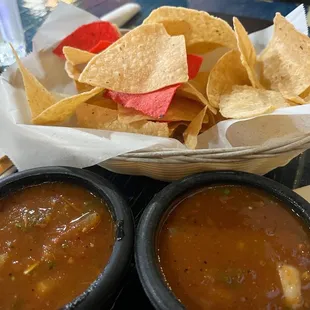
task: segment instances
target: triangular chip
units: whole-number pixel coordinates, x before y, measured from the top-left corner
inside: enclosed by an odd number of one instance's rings
[[[247,72],[250,80],[253,87],[259,88],[263,88],[261,84],[257,75],[256,70],[257,58],[255,49],[250,39],[249,38],[247,33],[243,26],[238,19],[239,18],[234,17],[233,20],[234,28],[236,35],[238,48],[240,52],[241,61]]]
[[[198,72],[198,73],[195,78],[189,81],[202,95],[206,96],[206,90],[209,74],[209,72]]]
[[[94,47],[100,40],[105,40],[110,42],[114,42],[119,39],[120,35],[119,31],[114,25],[109,22],[105,21],[100,21],[86,24],[78,28],[73,32],[61,41],[57,47],[52,52],[60,57],[63,57],[63,47],[66,46],[74,47],[83,50],[87,51]]]
[[[117,119],[117,110],[113,110],[101,107],[88,104],[81,104],[76,111],[77,121],[78,119],[78,125],[83,128],[88,128],[108,130],[115,131],[124,132],[128,132],[140,134],[151,135],[156,136],[169,137],[169,131],[168,124],[163,122],[141,121],[130,124],[126,124],[121,122]]]
[[[85,64],[89,62],[95,55],[93,53],[76,48],[71,47],[67,46],[64,46],[63,49],[63,53],[67,61],[71,62],[74,65]]]
[[[274,33],[272,38],[265,50],[262,53],[259,58],[263,63],[263,75],[266,86],[274,90],[279,90],[285,98],[289,99],[298,97],[302,93],[310,86],[310,60],[309,56],[310,52],[310,38],[296,30],[293,25],[288,22],[281,14],[277,13],[274,20]]]
[[[56,102],[53,96],[36,78],[22,63],[13,47],[12,48],[12,44],[11,47],[22,75],[25,90],[28,102],[31,112],[32,118],[34,118],[51,106]]]
[[[204,54],[220,46],[226,46],[232,49],[237,48],[236,39],[233,31],[227,22],[221,19],[212,16],[205,12],[179,7],[162,6],[162,7],[152,11],[150,15],[144,20],[143,24],[152,24],[159,23],[163,24],[170,35],[184,35],[186,41],[187,53],[193,53]]]
[[[200,111],[192,121],[184,132],[183,134],[184,140],[185,145],[189,148],[191,149],[195,149],[197,145],[197,137],[202,127],[202,124],[205,117],[207,110],[207,106]]]
[[[180,87],[180,83],[175,85],[169,86],[162,89],[157,90],[153,92],[142,94],[130,94],[118,92],[108,90],[105,94],[106,97],[111,99],[118,103],[123,105],[128,108],[133,108],[141,112],[146,115],[150,116],[154,118],[161,118],[165,115],[174,96],[177,88]],[[187,55],[188,69],[188,74],[191,80],[196,76],[199,70],[202,60],[201,56],[191,55]]]
[[[186,82],[188,79],[188,70],[184,36],[171,37],[167,34],[164,27],[158,23],[153,25],[142,25],[129,32],[105,50],[93,58],[87,65],[80,76],[79,81],[85,83],[95,86],[102,87],[112,90],[127,93],[133,93],[138,94],[151,92],[174,84]]]
[[[233,91],[229,94],[222,96],[219,107],[220,107],[220,112],[224,117],[229,118],[234,118],[238,119],[243,118],[248,118],[261,115],[267,113],[271,112],[278,108],[288,107],[290,106],[288,103],[279,92],[269,90],[259,89],[247,86],[234,86]]]
[[[54,124],[63,122],[73,115],[77,107],[82,103],[86,101],[97,94],[103,90],[102,88],[95,88],[91,90],[91,91],[72,96],[64,99],[51,106],[36,117],[32,120],[33,124],[43,125],[48,124]]]
[[[99,93],[99,94],[89,99],[86,103],[89,104],[98,106],[103,107],[108,109],[117,110],[118,110],[118,104],[113,101],[113,100],[103,97],[102,93]]]
[[[78,81],[78,79],[81,73],[80,70],[69,61],[67,61],[65,62],[65,66],[64,68],[66,72],[70,78],[76,81]]]
[[[108,41],[104,40],[100,40],[94,47],[89,50],[89,52],[97,54],[98,53],[99,53],[104,50],[112,44],[113,42]]]
[[[177,94],[183,97],[198,101],[202,103],[206,106],[215,114],[217,113],[217,110],[212,106],[210,104],[206,97],[201,94],[195,87],[192,82],[193,81],[189,81],[179,86],[181,87],[177,89]]]
[[[94,88],[94,87],[84,83],[81,83],[76,80],[74,80],[75,86],[78,92],[81,93],[89,91]]]
[[[176,91],[180,84],[166,87],[165,88],[148,93],[144,94],[130,94],[118,92],[107,90],[104,95],[109,98],[118,103],[128,108],[133,108],[138,111],[142,112],[144,114],[158,119],[163,117],[167,111]]]
[[[250,83],[247,72],[242,64],[240,59],[240,55],[239,51],[231,50],[222,56],[215,65],[211,71],[209,77],[207,87],[207,94],[210,104],[217,109],[219,104],[221,95],[225,94],[230,93],[234,85],[250,85]]]

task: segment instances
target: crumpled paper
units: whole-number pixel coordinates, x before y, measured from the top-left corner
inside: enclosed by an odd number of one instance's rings
[[[185,149],[185,146],[175,139],[164,138],[127,133],[55,126],[43,126],[31,125],[30,115],[21,76],[15,63],[0,77],[0,95],[1,99],[0,110],[0,154],[7,154],[19,170],[33,168],[42,166],[63,165],[78,167],[85,167],[100,163],[122,154],[138,150],[162,150],[166,148]],[[310,133],[310,106],[305,105],[278,110],[270,115],[266,115],[249,120],[238,121],[234,120],[223,121],[199,136],[198,148],[211,148],[253,145],[268,143],[274,139],[286,139],[300,133]],[[50,14],[33,39],[33,52],[22,60],[25,65],[42,83],[48,90],[69,95],[76,93],[74,85],[64,70],[64,61],[60,59],[51,52],[52,48],[64,37],[83,24],[98,20],[98,18],[74,6],[60,3],[56,9]],[[302,4],[286,17],[301,32],[308,34],[308,30],[304,8]],[[272,26],[249,36],[259,52],[264,48],[272,35]]]

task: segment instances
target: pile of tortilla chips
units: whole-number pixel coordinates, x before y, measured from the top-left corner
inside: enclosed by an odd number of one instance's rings
[[[275,29],[273,37],[266,49],[258,56],[244,28],[237,18],[233,19],[234,31],[226,22],[207,13],[184,8],[168,7],[161,7],[150,14],[141,25],[122,36],[117,28],[109,22],[96,22],[82,26],[65,38],[54,48],[53,53],[64,59],[64,67],[69,77],[74,80],[78,94],[60,98],[51,93],[26,69],[16,55],[17,61],[24,80],[24,85],[32,115],[32,124],[49,125],[61,125],[75,115],[78,127],[110,130],[177,138],[188,147],[194,149],[197,144],[197,136],[221,120],[228,118],[248,118],[271,112],[277,109],[305,103],[310,99],[310,39],[296,30],[285,18],[278,13],[274,20]],[[219,58],[209,72],[201,70],[202,62],[208,62],[208,53],[224,46],[228,51]]]

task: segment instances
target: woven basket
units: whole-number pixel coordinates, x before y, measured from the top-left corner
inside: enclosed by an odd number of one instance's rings
[[[199,172],[217,170],[234,170],[245,171],[260,174],[264,174],[278,167],[286,165],[288,162],[309,148],[310,148],[310,133],[300,135],[290,139],[290,140],[266,144],[258,146],[209,149],[188,150],[166,149],[162,151],[151,152],[147,151],[134,152],[122,155],[102,163],[101,166],[111,171],[118,173],[134,175],[142,175],[165,181],[171,181],[176,180],[188,175]]]
[[[194,173],[216,170],[233,170],[244,171],[259,174],[264,174],[280,166],[284,166],[295,157],[310,148],[310,133],[300,135],[285,141],[270,143],[258,146],[242,147],[190,150],[168,149],[154,152],[146,151],[133,152],[125,154],[101,163],[101,166],[113,172],[131,175],[142,175],[165,181],[173,181]],[[121,29],[122,34],[128,33],[129,29]]]

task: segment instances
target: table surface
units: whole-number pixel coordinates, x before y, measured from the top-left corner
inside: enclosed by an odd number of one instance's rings
[[[275,12],[280,12],[284,15],[288,13],[298,5],[297,3],[280,2],[268,0],[154,0],[140,0],[136,1],[116,0],[64,0],[65,2],[72,3],[86,10],[99,17],[122,4],[129,2],[138,2],[142,7],[142,12],[125,25],[127,27],[133,27],[139,24],[153,9],[162,5],[168,5],[183,6],[201,10],[205,10],[216,15],[224,18],[228,21],[231,21],[231,15],[238,16],[244,24],[248,31],[251,32],[268,26],[271,22],[274,16]],[[148,203],[154,194],[161,190],[167,184],[144,177],[128,176],[123,176],[112,173],[98,167],[91,167],[90,170],[100,174],[114,183],[126,197],[137,222],[144,208]],[[49,13],[57,4],[58,0],[18,0],[26,40],[28,53],[31,49],[31,40],[38,27],[41,25]],[[310,151],[308,151],[293,160],[286,166],[270,172],[267,176],[280,182],[291,188],[296,188],[310,184]],[[114,309],[123,309],[129,305],[134,293],[135,305],[139,298],[139,305],[145,309],[152,309],[148,301],[143,292],[134,269],[130,277],[130,285],[126,285],[119,299],[116,302]]]

